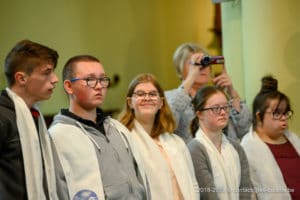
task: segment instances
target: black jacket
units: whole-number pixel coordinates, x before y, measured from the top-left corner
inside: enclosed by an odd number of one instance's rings
[[[8,96],[5,90],[0,93],[0,200],[27,200],[24,165],[20,140],[16,122],[16,116],[13,102]]]

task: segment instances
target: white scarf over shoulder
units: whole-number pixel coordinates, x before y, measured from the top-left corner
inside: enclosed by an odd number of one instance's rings
[[[196,133],[196,139],[202,144],[203,144],[207,152],[212,167],[215,189],[218,194],[218,197],[222,200],[239,200],[239,188],[241,176],[241,169],[239,156],[236,150],[228,140],[224,134],[222,135],[221,154],[217,149],[210,139],[206,135],[200,127]]]
[[[259,199],[268,200],[279,199],[283,199],[287,200],[291,198],[289,191],[285,183],[283,176],[279,167],[271,151],[267,145],[262,141],[255,131],[253,131],[251,126],[250,131],[244,136],[241,142],[247,156],[249,162],[251,179],[254,185],[255,192],[257,192]],[[294,134],[290,132],[285,132],[285,136],[290,142],[296,150],[300,156],[300,141],[299,137]]]
[[[140,155],[137,159],[137,163],[144,169],[149,182],[151,196],[153,200],[174,200],[171,178],[167,163],[160,151],[158,146],[140,124],[135,120],[133,129],[131,132],[132,149],[134,152],[138,151]],[[185,200],[199,200],[199,190],[195,175],[191,157],[184,142],[176,135],[166,133],[159,136],[159,139],[170,160],[174,173],[176,177],[182,194]]]
[[[8,88],[6,88],[7,93],[14,103],[16,115],[16,121],[20,137],[21,148],[23,153],[23,157],[25,172],[25,179],[27,191],[27,196],[29,200],[44,200],[46,199],[43,187],[43,161],[44,163],[45,172],[50,200],[56,200],[57,198],[54,169],[53,160],[50,141],[45,122],[41,112],[38,120],[39,126],[39,132],[37,132],[36,126],[34,121],[30,110],[22,98],[20,97],[14,92]],[[34,108],[38,110],[37,106]]]
[[[76,122],[77,126],[67,124],[59,123],[54,125],[49,128],[50,135],[57,151],[58,157],[62,167],[66,179],[69,197],[71,200],[79,198],[80,194],[85,192],[89,192],[93,195],[95,199],[105,199],[104,194],[99,163],[97,158],[96,151],[94,144],[100,151],[100,148],[90,135],[85,130],[79,122]]]

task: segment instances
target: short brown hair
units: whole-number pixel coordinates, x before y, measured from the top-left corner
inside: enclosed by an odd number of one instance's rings
[[[63,75],[63,81],[68,80],[73,78],[75,71],[76,63],[81,62],[96,62],[101,63],[100,60],[93,56],[89,55],[78,55],[71,57],[66,63],[64,66],[63,71],[62,77]]]
[[[38,43],[33,42],[29,40],[22,40],[15,45],[8,54],[5,59],[4,69],[8,85],[11,86],[16,82],[14,76],[17,71],[22,71],[30,75],[34,70],[36,68],[46,63],[52,64],[56,68],[58,57],[58,53],[54,50],[48,47]]]

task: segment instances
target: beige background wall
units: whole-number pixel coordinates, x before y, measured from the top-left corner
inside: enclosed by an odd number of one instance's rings
[[[294,116],[290,123],[290,129],[300,134],[300,104],[300,58],[299,54],[300,48],[300,0],[288,0],[284,1],[280,0],[238,0],[233,2],[222,3],[222,15],[224,43],[223,46],[223,52],[228,62],[227,64],[237,68],[230,68],[230,72],[240,90],[243,91],[249,105],[260,88],[261,84],[260,79],[267,74],[272,74],[279,80],[279,89],[290,97],[294,112]]]
[[[45,44],[56,49],[60,55],[57,72],[60,77],[62,67],[68,58],[77,54],[91,54],[97,56],[103,63],[107,73],[111,77],[117,73],[120,77],[120,82],[117,86],[110,89],[103,107],[105,109],[122,109],[126,89],[129,82],[136,74],[143,72],[155,73],[165,89],[176,87],[179,82],[172,65],[172,54],[176,47],[183,42],[193,41],[198,42],[209,49],[212,54],[219,54],[215,48],[216,40],[210,29],[214,27],[214,6],[210,0],[124,0],[120,1],[114,0],[107,1],[101,0],[45,0],[9,1],[1,0],[0,5],[0,61],[2,66],[5,55],[17,41],[26,38]],[[236,0],[232,2],[222,3],[223,50],[226,60],[226,66],[235,86],[239,92],[247,101],[250,107],[254,96],[259,89],[261,77],[267,73],[272,73],[279,81],[279,88],[290,97],[295,114],[291,124],[291,129],[300,133],[300,121],[299,90],[299,74],[300,58],[298,54],[300,46],[300,11],[300,1],[296,0]],[[66,107],[68,104],[60,81],[52,99],[42,103],[41,107],[44,114],[56,114],[61,107]],[[5,87],[4,73],[0,73],[0,83],[1,89]]]
[[[209,29],[213,28],[214,7],[210,0],[134,0],[45,0],[9,1],[1,0],[0,5],[0,61],[2,66],[7,53],[17,41],[25,38],[40,42],[56,49],[60,55],[57,72],[60,78],[62,67],[69,57],[79,54],[91,54],[99,58],[104,65],[107,74],[111,77],[117,73],[120,77],[120,84],[110,89],[103,108],[108,109],[119,109],[123,107],[125,92],[130,80],[139,73],[144,72],[155,73],[165,89],[173,88],[179,83],[172,65],[172,54],[176,47],[183,42],[193,41],[203,44],[213,53],[213,34]],[[51,100],[42,103],[42,111],[46,114],[56,114],[61,107],[66,107],[68,103],[60,81]],[[0,76],[1,89],[5,87],[5,79],[1,71]]]

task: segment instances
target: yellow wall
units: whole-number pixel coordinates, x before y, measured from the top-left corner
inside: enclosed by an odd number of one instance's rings
[[[294,116],[290,124],[290,128],[300,135],[300,105],[298,104],[300,101],[300,58],[299,54],[300,42],[300,11],[299,13],[300,4],[300,0],[289,0],[285,1],[279,0],[237,0],[233,2],[222,3],[222,16],[224,40],[223,48],[224,54],[228,62],[227,64],[231,66],[230,70],[235,83],[239,83],[239,86],[246,98],[249,105],[251,105],[253,99],[259,90],[261,85],[261,78],[267,74],[272,74],[279,80],[279,90],[285,93],[290,98],[294,112]]]
[[[0,8],[0,61],[3,65],[5,56],[16,42],[25,38],[48,45],[59,52],[60,58],[56,72],[60,78],[62,67],[69,57],[79,54],[92,54],[101,60],[109,77],[118,74],[121,79],[120,84],[110,89],[103,107],[107,109],[119,109],[123,107],[125,92],[130,81],[137,73],[146,72],[154,73],[159,79],[165,89],[176,87],[179,82],[172,65],[172,53],[180,43],[191,41],[198,42],[207,47],[211,46],[213,35],[209,30],[213,25],[214,10],[211,0],[188,0],[184,1],[178,0],[88,0],[25,0],[27,1],[18,0],[14,1],[0,1]],[[46,114],[56,114],[60,108],[69,105],[60,81],[52,98],[41,104],[42,111]],[[1,71],[0,80],[1,88],[5,88],[5,79]],[[209,49],[213,53],[214,49]]]

